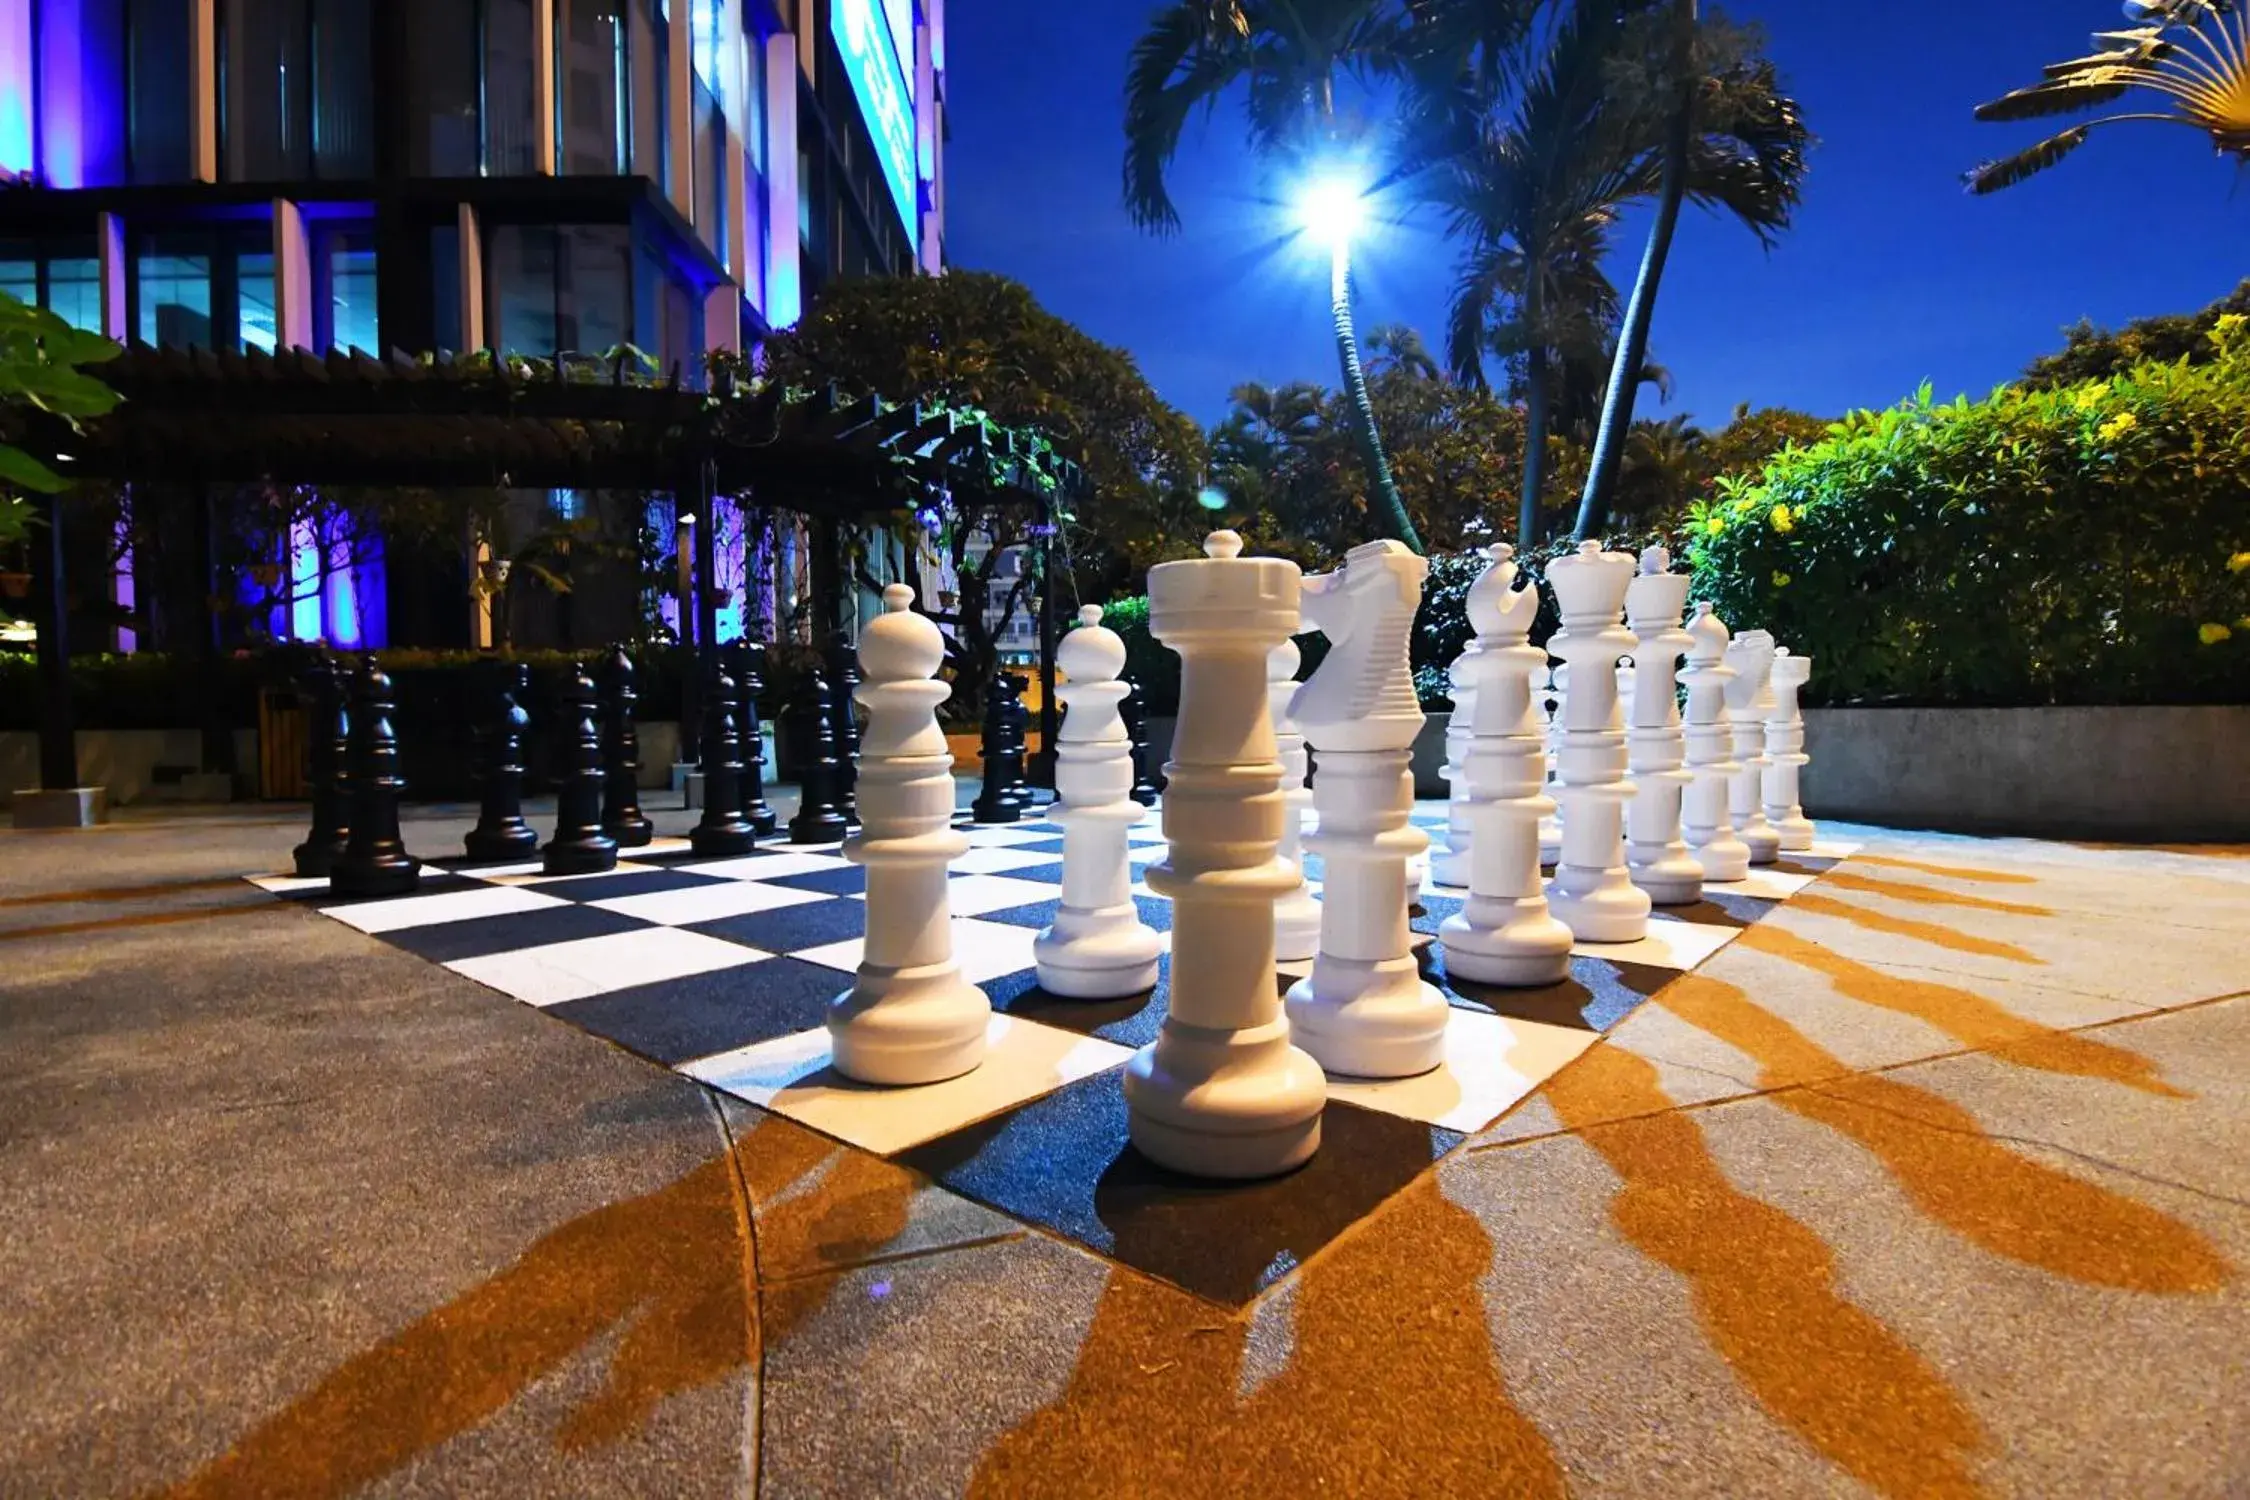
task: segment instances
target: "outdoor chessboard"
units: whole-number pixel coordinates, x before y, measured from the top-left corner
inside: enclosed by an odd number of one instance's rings
[[[1121,1064],[1157,1035],[1169,989],[1168,966],[1151,994],[1118,1001],[1064,1000],[1037,987],[1031,945],[1059,907],[1063,831],[1045,820],[1003,825],[962,824],[973,847],[951,867],[957,961],[994,1004],[986,1061],[971,1074],[935,1085],[884,1089],[846,1081],[830,1069],[825,1007],[850,985],[864,936],[864,873],[833,844],[792,845],[775,838],[745,857],[699,858],[682,839],[658,839],[600,875],[544,877],[538,865],[426,864],[420,892],[390,899],[331,900],[325,881],[263,876],[254,883],[719,1089],[930,1176],[949,1188],[1224,1304],[1240,1304],[1282,1277],[1465,1139],[1485,1128],[1669,981],[1698,966],[1848,852],[1825,843],[1682,908],[1659,909],[1643,942],[1579,946],[1567,982],[1519,991],[1449,980],[1432,938],[1464,894],[1425,884],[1412,924],[1428,976],[1453,1003],[1445,1066],[1421,1078],[1384,1082],[1332,1079],[1321,1149],[1304,1169],[1270,1182],[1226,1186],[1173,1175],[1128,1147]],[[1131,833],[1135,898],[1148,925],[1168,935],[1171,906],[1141,879],[1165,848],[1157,811]],[[1418,805],[1417,825],[1442,836],[1444,804]],[[1280,966],[1280,987],[1309,970],[1310,961]],[[1318,891],[1318,857],[1306,869]]]

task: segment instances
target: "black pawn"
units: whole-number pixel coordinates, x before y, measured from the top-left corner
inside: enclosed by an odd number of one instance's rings
[[[1010,769],[1010,778],[1003,794],[1022,812],[1031,812],[1035,805],[1034,792],[1026,773],[1030,758],[1028,745],[1032,719],[1031,709],[1022,701],[1030,683],[1030,678],[1008,674],[1010,689],[1005,711],[1009,746],[1013,759]]]
[[[840,631],[827,649],[828,680],[833,693],[832,704],[835,773],[835,801],[839,814],[852,824],[860,823],[856,797],[857,764],[860,750],[860,735],[853,689],[863,680],[855,649]]]
[[[529,692],[529,669],[520,664],[497,664],[490,706],[491,714],[484,735],[479,823],[463,840],[468,859],[479,862],[508,862],[527,859],[539,848],[537,832],[522,818],[521,801],[524,776],[524,740],[531,719],[523,704]]]
[[[601,818],[602,830],[622,848],[638,848],[650,844],[654,829],[638,803],[640,763],[635,714],[637,699],[634,664],[623,646],[618,644],[602,664],[599,686],[601,708],[604,790]]]
[[[757,703],[764,686],[762,679],[764,647],[757,642],[739,641],[735,672],[738,712],[738,738],[742,751],[743,770],[741,793],[744,817],[759,836],[772,835],[778,826],[777,815],[764,797],[763,772],[763,738]]]
[[[543,870],[550,875],[591,874],[615,868],[618,844],[601,827],[602,756],[593,686],[581,664],[566,667],[559,720],[563,764],[554,834],[543,850]]]
[[[383,897],[407,894],[419,887],[420,864],[405,852],[399,826],[400,799],[406,784],[398,774],[398,745],[392,722],[392,683],[371,654],[365,658],[353,688],[348,720],[346,772],[349,785],[349,836],[343,853],[334,861],[329,875],[331,888],[337,894],[358,897]]]
[[[810,752],[799,773],[800,807],[788,825],[788,838],[792,843],[823,843],[839,841],[849,832],[849,824],[836,805],[837,762],[834,735],[835,707],[832,688],[817,666],[806,688],[812,708]]]
[[[1129,693],[1118,705],[1131,748],[1133,783],[1129,794],[1132,800],[1144,806],[1155,806],[1163,788],[1163,773],[1155,764],[1147,732],[1146,704],[1139,685],[1128,680]]]
[[[997,671],[989,686],[981,736],[982,784],[978,797],[972,802],[972,818],[978,823],[1007,823],[1019,821],[1025,804],[1015,795],[1015,788],[1024,782],[1024,744],[1015,735],[1015,720],[1010,711],[1022,686],[1013,675]]]
[[[757,832],[743,816],[741,793],[742,768],[736,726],[736,686],[723,667],[715,669],[707,680],[700,752],[702,816],[690,836],[691,846],[699,855],[730,856],[751,853]]]
[[[309,878],[326,878],[347,846],[345,759],[348,753],[345,678],[324,644],[301,675],[301,690],[308,709],[307,746],[307,776],[312,804],[312,824],[305,841],[293,850],[296,875]]]

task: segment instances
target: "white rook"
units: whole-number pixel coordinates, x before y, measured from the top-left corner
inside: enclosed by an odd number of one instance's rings
[[[1275,909],[1277,959],[1294,962],[1312,958],[1318,950],[1321,910],[1302,871],[1303,816],[1312,799],[1306,785],[1309,763],[1305,742],[1287,711],[1297,688],[1295,677],[1301,663],[1301,653],[1293,639],[1276,646],[1268,657],[1268,700],[1277,740],[1278,758],[1283,768],[1282,788],[1287,803],[1277,855],[1298,870],[1297,886],[1277,901]]]
[[[1779,857],[1779,833],[1767,822],[1761,803],[1768,760],[1765,750],[1765,721],[1774,703],[1769,680],[1776,650],[1772,635],[1755,629],[1735,636],[1727,648],[1727,661],[1736,674],[1725,688],[1736,766],[1730,788],[1729,807],[1737,838],[1749,849],[1751,864],[1771,864]]]
[[[1687,629],[1692,643],[1683,679],[1687,685],[1686,740],[1688,769],[1693,780],[1684,800],[1683,833],[1707,882],[1724,883],[1744,880],[1749,873],[1750,849],[1733,832],[1729,807],[1731,781],[1739,768],[1730,755],[1732,739],[1725,709],[1726,687],[1736,674],[1726,659],[1731,634],[1709,603],[1701,603]]]
[[[1629,626],[1636,638],[1628,736],[1629,769],[1636,791],[1627,813],[1627,864],[1632,881],[1658,905],[1691,905],[1701,897],[1703,873],[1682,837],[1682,799],[1693,777],[1685,770],[1685,742],[1678,701],[1678,670],[1682,655],[1694,642],[1681,625],[1690,578],[1670,572],[1670,553],[1653,546],[1641,554],[1641,571],[1628,588],[1626,606]]]
[[[1296,565],[1280,559],[1242,559],[1238,535],[1220,530],[1205,542],[1206,559],[1161,564],[1148,572],[1151,632],[1182,658],[1181,700],[1162,811],[1168,853],[1146,873],[1149,886],[1174,901],[1169,1007],[1158,1038],[1128,1061],[1123,1082],[1132,1143],[1151,1160],[1186,1173],[1231,1179],[1273,1175],[1302,1163],[1318,1148],[1326,1082],[1316,1061],[1292,1044],[1275,983],[1274,903],[1293,888],[1298,875],[1276,855],[1287,802],[1265,687],[1269,653],[1299,629],[1300,573]]]
[[[1769,762],[1764,784],[1765,814],[1779,836],[1779,848],[1785,852],[1802,852],[1812,848],[1816,832],[1814,823],[1806,817],[1800,801],[1799,771],[1811,758],[1804,752],[1805,732],[1798,694],[1811,675],[1812,659],[1777,648],[1770,680],[1775,702],[1766,720],[1766,750]]]
[[[944,660],[944,642],[935,624],[909,611],[913,590],[895,583],[883,592],[885,613],[865,628],[858,653],[864,679],[853,695],[869,714],[861,742],[858,790],[862,827],[845,842],[844,856],[867,870],[864,952],[853,988],[832,1002],[827,1021],[837,1071],[861,1082],[889,1085],[927,1084],[969,1072],[982,1061],[991,1006],[983,992],[963,978],[954,956],[947,886],[950,863],[968,850],[968,838],[951,827],[955,800],[951,755],[935,714],[951,688],[934,679]]]
[[[1116,998],[1146,992],[1157,984],[1161,938],[1141,920],[1132,897],[1128,833],[1147,813],[1130,795],[1133,778],[1131,745],[1118,707],[1131,688],[1119,679],[1127,654],[1121,638],[1101,625],[1102,607],[1090,604],[1079,611],[1080,626],[1061,641],[1055,658],[1066,680],[1056,693],[1066,710],[1058,740],[1055,774],[1057,801],[1048,816],[1064,828],[1062,895],[1057,918],[1034,941],[1035,969],[1042,989],[1069,998]]]
[[[1450,975],[1493,984],[1531,986],[1558,982],[1568,975],[1574,935],[1550,913],[1544,896],[1539,863],[1539,821],[1555,804],[1545,795],[1545,726],[1533,703],[1533,676],[1544,672],[1546,653],[1527,642],[1538,612],[1537,590],[1518,586],[1512,546],[1498,543],[1486,550],[1492,561],[1468,593],[1467,612],[1481,649],[1460,659],[1454,671],[1468,676],[1475,706],[1459,772],[1470,843],[1469,894],[1462,910],[1442,923],[1439,936]],[[1457,704],[1464,684],[1455,681]]]
[[[1412,680],[1407,644],[1429,564],[1394,540],[1353,547],[1337,572],[1303,581],[1304,613],[1332,642],[1326,658],[1293,699],[1291,712],[1318,759],[1313,791],[1318,824],[1307,845],[1323,859],[1321,942],[1310,975],[1288,991],[1287,1011],[1298,1040],[1329,1072],[1366,1077],[1401,1077],[1427,1072],[1442,1062],[1449,1007],[1440,992],[1420,978],[1409,931],[1410,865],[1430,842],[1412,823],[1411,745],[1423,723]]]
[[[1582,942],[1629,943],[1645,937],[1652,902],[1632,883],[1625,862],[1623,813],[1635,790],[1627,777],[1627,744],[1617,691],[1617,663],[1637,642],[1622,623],[1622,610],[1637,565],[1630,554],[1605,551],[1597,541],[1584,541],[1576,554],[1555,559],[1546,573],[1561,612],[1561,627],[1549,643],[1549,651],[1565,663],[1560,739],[1558,799],[1561,803],[1562,849],[1549,897],[1553,911]]]

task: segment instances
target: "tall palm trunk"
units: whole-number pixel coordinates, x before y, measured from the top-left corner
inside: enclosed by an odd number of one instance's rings
[[[1400,496],[1378,429],[1358,347],[1350,298],[1349,248],[1340,240],[1332,252],[1331,302],[1332,320],[1346,396],[1351,410],[1357,445],[1372,488],[1371,505],[1379,534],[1400,541],[1418,554],[1425,550]]]
[[[1683,204],[1696,89],[1692,73],[1693,39],[1699,15],[1698,0],[1677,0],[1675,58],[1680,93],[1667,128],[1660,199],[1635,286],[1626,311],[1574,533],[1576,540],[1596,539],[1606,529],[1646,353],[1656,299]]]
[[[1543,343],[1534,343],[1526,355],[1525,386],[1526,418],[1518,548],[1527,556],[1543,538],[1539,534],[1548,457],[1546,445],[1550,425],[1549,354]]]

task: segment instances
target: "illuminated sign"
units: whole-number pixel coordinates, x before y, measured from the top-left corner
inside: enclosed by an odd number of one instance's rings
[[[915,71],[914,14],[915,0],[881,0],[888,25],[894,52],[900,62],[902,74],[911,80]]]
[[[889,19],[878,12],[886,0],[833,0],[832,31],[880,162],[882,171],[910,240],[918,239],[917,156],[913,90],[893,42]]]

